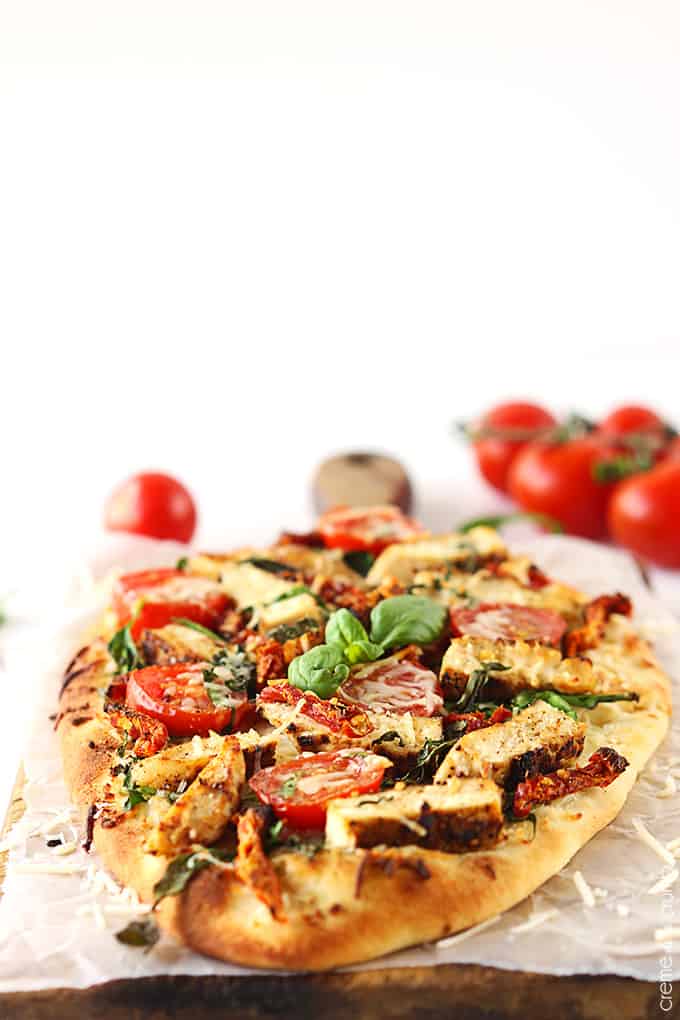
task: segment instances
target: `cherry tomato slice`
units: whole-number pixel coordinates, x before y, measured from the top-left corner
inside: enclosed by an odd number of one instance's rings
[[[105,525],[109,530],[130,532],[155,538],[189,542],[195,531],[197,519],[196,507],[190,492],[181,482],[169,475],[156,472],[136,474],[120,484],[110,496],[105,509]]]
[[[271,806],[276,814],[293,827],[301,829],[320,829],[324,827],[327,804],[330,799],[375,791],[380,787],[386,767],[390,764],[386,758],[364,751],[345,749],[339,751],[300,756],[283,764],[259,770],[250,780],[250,785],[262,802]]]
[[[365,550],[376,555],[392,544],[414,538],[424,534],[424,529],[395,506],[356,507],[340,507],[327,512],[319,518],[318,529],[326,546],[351,551]]]
[[[451,608],[450,613],[452,629],[455,635],[467,635],[494,640],[516,640],[535,641],[553,646],[557,646],[566,630],[567,624],[564,618],[554,610],[530,607],[509,603],[483,603],[475,608]]]
[[[205,686],[204,673],[209,667],[209,663],[193,663],[165,666],[153,666],[131,672],[128,677],[126,696],[127,706],[163,722],[171,736],[207,736],[210,730],[218,732],[237,730],[252,710],[245,689],[233,691],[226,686],[220,691],[222,703],[218,706],[211,699]]]
[[[369,664],[353,670],[350,675],[338,688],[337,695],[341,700],[375,711],[428,716],[442,713],[443,699],[439,690],[438,678],[433,672],[419,664],[406,659],[393,658]]]
[[[176,618],[186,618],[212,629],[218,625],[227,609],[233,604],[233,600],[212,581],[206,578],[193,576],[172,568],[159,568],[125,575],[118,579],[113,594],[113,606],[121,626],[136,616],[130,632],[136,640],[143,630],[163,627]],[[141,599],[141,607],[135,616],[135,610]]]

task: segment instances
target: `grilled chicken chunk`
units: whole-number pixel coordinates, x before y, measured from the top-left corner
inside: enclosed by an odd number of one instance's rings
[[[194,843],[211,844],[220,837],[239,805],[240,791],[246,777],[245,760],[237,739],[231,737],[225,739],[221,752],[202,769],[185,792],[181,794],[151,833],[147,842],[147,850],[167,855],[174,855],[190,849]]]
[[[493,673],[484,690],[484,699],[499,700],[510,697],[523,689],[552,689],[566,693],[621,693],[628,689],[625,680],[607,667],[595,665],[586,658],[563,658],[557,649],[520,640],[510,642],[470,636],[453,639],[443,658],[440,674],[440,682],[446,698],[456,698],[462,693],[471,674],[486,663],[497,662],[509,668]]]
[[[147,665],[166,665],[182,662],[210,661],[216,653],[224,648],[224,643],[213,640],[192,628],[178,624],[169,624],[164,627],[153,630],[144,630],[141,637],[141,646]]]
[[[455,779],[445,785],[395,789],[376,794],[334,800],[328,805],[326,825],[326,841],[328,846],[351,849],[372,847],[383,844],[390,846],[414,844],[431,849],[457,853],[488,848],[496,844],[503,824],[502,795],[499,787],[488,779]]]
[[[465,534],[456,533],[392,545],[383,551],[372,566],[367,578],[369,586],[376,585],[389,576],[407,584],[417,571],[449,565],[453,566],[476,560],[482,561],[489,556],[505,556],[506,548],[496,531],[485,527],[478,527]]]
[[[366,715],[371,726],[365,736],[351,737],[331,729],[301,714],[297,714],[285,729],[285,736],[292,743],[295,753],[306,751],[328,751],[348,747],[371,749],[390,758],[395,765],[397,775],[402,774],[412,767],[418,754],[426,740],[441,740],[443,731],[443,723],[441,717],[427,717],[367,711]],[[274,703],[259,703],[259,710],[268,722],[277,728],[294,712],[289,705]]]
[[[223,753],[225,744],[229,738],[214,733],[204,738],[197,736],[183,743],[169,746],[156,754],[138,761],[132,766],[131,775],[134,784],[140,786],[151,786],[159,790],[175,790],[183,782],[189,785],[213,758]],[[243,753],[247,778],[260,768],[273,764],[275,758],[276,740],[251,729],[234,735]]]
[[[538,700],[508,721],[471,732],[463,736],[449,752],[435,775],[435,783],[446,783],[454,776],[476,776],[492,779],[500,785],[512,788],[529,776],[552,771],[562,764],[578,756],[583,749],[586,725],[573,720],[565,713],[543,701]]]

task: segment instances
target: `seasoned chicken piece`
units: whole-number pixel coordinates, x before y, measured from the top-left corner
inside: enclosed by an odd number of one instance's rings
[[[145,661],[149,665],[164,665],[182,662],[210,661],[216,653],[224,648],[224,643],[214,640],[192,628],[179,624],[170,624],[155,630],[144,630],[140,641]]]
[[[226,741],[231,738],[212,733],[204,738],[197,736],[186,742],[167,747],[153,756],[139,760],[132,766],[131,775],[134,785],[152,787],[158,790],[176,790],[180,783],[190,784],[203,768],[214,758],[223,753]],[[273,764],[275,757],[276,740],[251,729],[233,734],[243,752],[247,778],[260,768]]]
[[[320,607],[314,597],[308,593],[302,593],[283,600],[274,602],[267,606],[262,608],[259,614],[259,622],[260,630],[267,632],[282,626],[287,626],[308,619],[320,624],[324,618]]]
[[[240,791],[246,777],[244,756],[236,738],[230,737],[225,739],[222,751],[201,770],[187,790],[181,794],[151,833],[147,842],[147,850],[167,855],[174,855],[189,850],[194,843],[211,844],[220,837],[239,805]]]
[[[578,756],[583,751],[586,724],[573,720],[565,713],[538,699],[534,704],[519,712],[509,721],[473,731],[463,736],[449,752],[435,775],[435,784],[447,783],[452,777],[475,776],[492,779],[501,786],[514,787],[528,776],[553,771],[560,765]]]
[[[497,842],[503,823],[501,790],[490,779],[453,779],[448,785],[395,789],[375,794],[333,800],[328,805],[326,825],[326,842],[328,846],[348,849],[367,848],[383,844],[394,846],[413,844],[447,852],[463,852],[491,847]]]
[[[332,729],[295,711],[290,705],[275,703],[259,703],[259,711],[275,727],[282,725],[290,717],[291,721],[284,731],[285,737],[292,742],[297,753],[305,751],[326,751],[349,747],[372,749],[394,761],[397,776],[402,774],[414,765],[417,756],[426,740],[438,740],[442,738],[443,725],[441,717],[427,717],[366,711],[370,726],[364,736],[352,737]]]
[[[492,640],[470,636],[453,639],[443,658],[440,674],[441,685],[446,698],[455,698],[462,693],[472,673],[488,663],[496,662],[509,668],[503,671],[494,671],[484,689],[484,700],[497,700],[512,696],[522,689],[553,689],[566,693],[620,693],[627,690],[625,679],[603,666],[595,666],[589,659],[571,658],[562,659],[560,650],[519,640],[514,641]]]
[[[474,569],[490,556],[504,556],[506,552],[505,546],[495,530],[484,527],[478,527],[465,534],[456,533],[419,540],[393,544],[383,551],[372,566],[366,580],[369,586],[376,585],[385,578],[392,577],[401,582],[408,583],[418,571],[433,568],[441,569],[443,565],[469,564]]]

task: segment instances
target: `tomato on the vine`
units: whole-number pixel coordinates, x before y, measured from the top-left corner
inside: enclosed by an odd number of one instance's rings
[[[515,459],[527,443],[545,434],[547,430],[556,425],[556,420],[550,412],[536,404],[525,402],[512,402],[498,405],[486,413],[470,430],[479,469],[484,478],[493,486],[503,492],[507,492],[509,471]]]
[[[617,451],[610,449],[595,437],[587,436],[561,443],[539,442],[530,444],[517,457],[510,472],[509,486],[511,495],[522,508],[531,512],[544,514],[560,522],[567,532],[593,539],[604,538],[607,533],[607,508],[615,482],[597,481],[597,466],[616,457]]]
[[[648,472],[628,479],[619,486],[612,499],[609,511],[609,526],[614,539],[638,556],[665,567],[680,568],[680,459],[669,459]]]
[[[633,434],[657,436],[663,436],[666,432],[665,422],[650,408],[640,405],[623,405],[610,412],[599,424],[598,431],[612,437],[624,436]]]

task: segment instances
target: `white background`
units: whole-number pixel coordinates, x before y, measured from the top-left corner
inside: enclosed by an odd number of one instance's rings
[[[3,464],[0,516],[0,591],[73,556],[98,525],[105,494],[122,476],[144,467],[168,469],[186,480],[201,501],[203,542],[238,541],[240,529],[268,523],[303,526],[308,477],[319,457],[342,447],[373,447],[401,455],[414,474],[426,523],[439,525],[494,503],[449,433],[449,424],[507,396],[529,396],[596,415],[624,398],[650,401],[678,422],[680,233],[680,7],[674,2],[516,2],[200,2],[0,2],[0,430]]]

